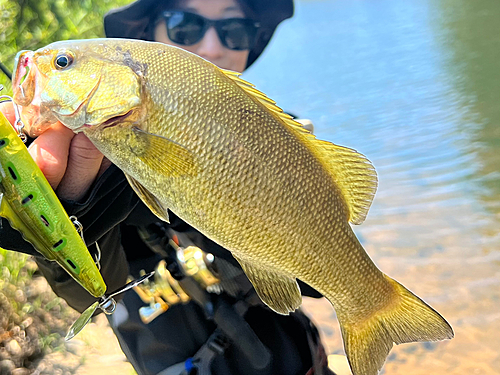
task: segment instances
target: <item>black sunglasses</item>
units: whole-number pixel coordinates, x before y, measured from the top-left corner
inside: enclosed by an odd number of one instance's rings
[[[170,40],[178,44],[187,46],[192,45],[200,41],[210,27],[214,27],[223,46],[232,50],[249,50],[253,48],[256,40],[257,32],[260,26],[258,22],[244,18],[233,18],[214,20],[208,19],[197,14],[181,11],[165,11],[160,19],[164,19],[166,24],[167,34]]]

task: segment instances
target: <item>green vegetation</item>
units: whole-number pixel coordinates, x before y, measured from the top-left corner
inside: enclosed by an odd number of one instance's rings
[[[60,299],[55,296],[41,276],[36,277],[37,269],[35,262],[25,255],[5,250],[0,248],[0,373],[8,373],[15,368],[23,368],[33,370],[39,360],[45,353],[64,349],[63,338],[68,328],[78,315]],[[18,51],[27,49],[33,50],[58,40],[103,37],[104,33],[102,23],[103,15],[110,9],[129,3],[130,0],[0,0],[0,62],[12,72],[14,65],[14,60]],[[10,81],[6,75],[0,71],[0,84],[4,85],[1,95],[12,94]]]

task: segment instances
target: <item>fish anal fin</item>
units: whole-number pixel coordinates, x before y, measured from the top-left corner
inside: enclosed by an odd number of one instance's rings
[[[377,189],[377,174],[371,162],[363,155],[352,149],[336,145],[326,141],[319,140],[299,123],[277,106],[275,102],[258,90],[250,83],[240,78],[240,73],[222,69],[222,72],[248,94],[265,107],[278,119],[314,154],[329,173],[340,190],[346,202],[348,209],[348,220],[354,224],[361,224],[365,219]]]
[[[353,375],[377,375],[384,363],[394,343],[398,344],[411,342],[426,341],[436,341],[453,338],[454,334],[452,328],[446,320],[437,312],[418,297],[396,281],[385,276],[393,286],[395,291],[393,300],[384,308],[375,312],[369,317],[360,322],[347,322],[341,311],[337,311],[346,353]]]
[[[165,137],[158,135],[149,133],[138,128],[133,128],[134,135],[139,139],[133,151],[142,161],[157,173],[166,176],[174,177],[189,176],[196,176],[198,164],[193,153],[183,146]]]
[[[243,268],[243,270],[251,282],[261,300],[270,308],[276,312],[283,315],[287,315],[291,312],[295,311],[302,303],[302,299],[300,290],[295,278],[272,271],[266,270],[238,257],[235,257]]]
[[[168,223],[169,223],[169,220],[167,208],[152,194],[140,183],[129,175],[125,173],[125,175],[130,185],[138,196],[155,215],[160,219]]]

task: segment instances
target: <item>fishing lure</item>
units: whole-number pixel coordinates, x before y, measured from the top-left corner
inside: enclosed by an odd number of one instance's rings
[[[85,310],[69,329],[65,340],[70,340],[86,326],[98,308],[107,314],[111,314],[115,311],[116,303],[113,297],[129,290],[151,277],[155,272],[151,272],[105,296],[106,287],[98,268],[87,249],[83,240],[83,235],[79,235],[76,227],[82,232],[82,225],[73,217],[69,217],[45,177],[32,158],[24,144],[26,137],[22,132],[23,126],[16,108],[16,122],[13,127],[0,111],[0,216],[5,217],[13,228],[19,231],[28,242],[47,259],[55,261],[62,267],[93,296],[99,299]],[[12,99],[7,96],[0,96],[0,101]]]
[[[96,297],[102,297],[106,290],[106,286],[98,269],[82,238],[77,231],[75,224],[68,216],[59,200],[43,174],[30,155],[23,141],[22,124],[16,111],[17,120],[14,128],[0,111],[0,215],[8,220],[11,226],[22,234],[24,239],[32,244],[36,250],[49,260],[55,261],[91,294]],[[1,96],[0,100],[9,100],[9,96]]]

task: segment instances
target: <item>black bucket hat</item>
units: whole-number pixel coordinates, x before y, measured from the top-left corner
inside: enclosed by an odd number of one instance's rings
[[[152,40],[152,34],[150,30],[151,18],[156,16],[156,12],[160,5],[164,8],[168,8],[169,4],[173,3],[173,0],[136,0],[130,4],[110,11],[104,17],[104,27],[106,36],[110,38],[122,38]],[[294,11],[293,0],[243,0],[257,16],[258,20],[261,25],[259,36],[254,48],[250,51],[246,67],[247,68],[259,57],[270,40],[279,23],[288,18],[292,17]]]

